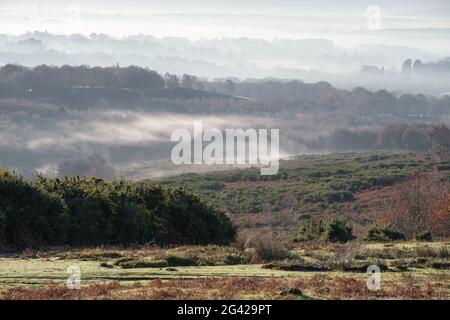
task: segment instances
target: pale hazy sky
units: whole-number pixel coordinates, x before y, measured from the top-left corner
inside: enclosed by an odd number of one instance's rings
[[[450,30],[450,0],[398,0],[394,1],[382,0],[343,0],[339,1],[321,0],[308,1],[294,0],[177,0],[157,0],[153,1],[135,0],[118,1],[112,0],[0,0],[0,33],[19,34],[29,31],[44,31],[63,34],[81,33],[87,35],[91,33],[107,33],[117,37],[135,34],[150,34],[158,37],[169,36],[187,37],[191,39],[225,37],[250,37],[267,39],[280,38],[314,38],[325,37],[343,45],[351,45],[364,42],[356,37],[348,38],[348,33],[365,31],[367,19],[364,15],[369,5],[377,5],[381,11],[381,29],[437,29]]]
[[[202,0],[103,0],[0,0],[2,10],[25,11],[34,11],[40,6],[41,10],[52,11],[64,11],[67,7],[76,5],[87,11],[103,13],[114,13],[118,12],[127,13],[133,12],[138,13],[209,13],[246,14],[291,15],[297,15],[303,12],[357,12],[365,9],[370,5],[378,5],[392,14],[407,16],[411,14],[429,15],[433,16],[442,15],[447,15],[450,5],[448,0],[397,0],[393,1],[385,0],[343,0],[339,1],[323,0],[306,1],[302,0],[228,0],[224,1]]]

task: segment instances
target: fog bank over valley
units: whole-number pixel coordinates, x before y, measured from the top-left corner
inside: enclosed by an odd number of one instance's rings
[[[394,31],[380,31],[379,43],[364,43],[348,48],[336,45],[333,41],[324,38],[298,39],[277,39],[267,40],[247,38],[225,38],[192,40],[178,37],[168,37],[160,38],[152,36],[138,35],[119,38],[96,33],[85,36],[80,34],[59,35],[42,32],[35,32],[18,35],[0,35],[0,64],[16,63],[32,67],[43,64],[59,66],[66,65],[86,65],[107,67],[118,64],[124,67],[132,65],[147,67],[163,74],[167,72],[181,75],[187,73],[211,80],[218,78],[236,78],[240,80],[269,78],[288,79],[300,79],[307,82],[327,81],[340,88],[351,89],[357,86],[362,86],[372,89],[383,89],[406,92],[440,94],[450,91],[442,82],[448,82],[450,48],[444,47],[450,38],[450,29],[432,32],[441,51],[434,51],[428,46],[424,48],[414,45],[422,40],[412,41],[411,46],[383,43],[384,39],[396,38]],[[413,65],[416,61],[425,64],[441,64],[430,68],[427,73],[417,69],[410,73],[403,72],[402,66],[410,58]],[[428,40],[431,30],[403,31],[404,38],[421,34]]]
[[[37,171],[49,175],[99,175],[107,178],[124,177],[138,179],[203,169],[195,166],[177,167],[169,162],[171,150],[174,145],[170,140],[171,133],[178,128],[193,130],[194,122],[202,120],[206,128],[216,128],[220,130],[240,128],[280,128],[280,156],[287,157],[307,153],[405,148],[411,150],[426,150],[430,145],[428,134],[431,125],[438,123],[449,123],[450,97],[390,92],[386,90],[370,90],[360,87],[349,90],[339,89],[326,82],[307,83],[297,80],[246,80],[226,79],[209,81],[193,75],[158,74],[154,71],[139,67],[126,67],[49,66],[43,65],[33,68],[9,64],[0,68],[0,147],[2,163],[30,177]],[[414,65],[424,72],[432,71],[434,65]],[[402,73],[412,72],[406,64]],[[206,168],[210,170],[225,169],[216,166]]]
[[[172,148],[171,133],[178,128],[193,129],[194,121],[202,120],[205,126],[222,130],[240,128],[280,128],[280,153],[285,158],[301,154],[394,149],[425,151],[431,147],[430,130],[434,125],[450,123],[450,4],[445,0],[421,1],[341,1],[318,0],[313,2],[288,0],[244,1],[231,0],[220,3],[203,0],[128,1],[84,0],[12,1],[4,0],[0,7],[0,161],[27,176],[40,172],[48,176],[93,175],[109,178],[121,177],[141,179],[182,172],[223,169],[228,167],[176,166],[169,161]]]

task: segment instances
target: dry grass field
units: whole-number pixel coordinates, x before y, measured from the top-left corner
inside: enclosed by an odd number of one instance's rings
[[[391,244],[350,243],[346,244],[302,244],[287,250],[284,257],[261,256],[258,248],[241,249],[236,247],[202,246],[188,246],[166,249],[151,247],[141,247],[132,249],[102,248],[70,250],[58,249],[43,252],[27,251],[20,255],[4,256],[0,259],[0,299],[450,299],[450,243],[440,242],[425,243],[411,242],[400,242]],[[366,283],[369,276],[366,272],[367,265],[376,264],[381,268],[381,289],[369,290]],[[76,265],[80,268],[81,289],[69,289],[66,285],[69,275],[66,268]]]

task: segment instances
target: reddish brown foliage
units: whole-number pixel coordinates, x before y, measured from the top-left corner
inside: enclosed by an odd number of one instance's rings
[[[283,278],[238,277],[224,278],[209,278],[158,280],[153,280],[145,284],[133,284],[123,285],[116,282],[101,284],[88,285],[79,290],[70,290],[64,287],[52,285],[44,288],[28,288],[12,289],[1,295],[0,299],[16,300],[81,299],[157,299],[163,300],[172,299],[231,299],[252,298],[275,299],[295,299],[301,296],[287,293],[294,289],[301,290],[303,298],[310,296],[317,298],[336,299],[377,299],[381,298],[408,299],[448,299],[448,293],[443,284],[406,275],[394,280],[382,281],[381,290],[371,291],[367,289],[364,277],[334,276],[323,274],[317,274],[311,277],[301,279]]]
[[[449,221],[450,215],[444,215],[446,209],[448,214],[448,197],[450,189],[450,185],[446,182],[442,182],[437,174],[431,173],[419,175],[397,185],[391,189],[391,193],[389,198],[383,206],[385,211],[381,215],[378,222],[381,224],[390,224],[403,232],[407,237],[411,238],[425,231],[431,231],[434,236],[442,237],[446,237],[450,235]]]
[[[432,215],[432,219],[434,222],[434,228],[438,234],[445,236],[450,236],[450,192],[445,198],[438,202]]]

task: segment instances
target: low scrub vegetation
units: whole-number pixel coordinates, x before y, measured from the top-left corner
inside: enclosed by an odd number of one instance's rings
[[[300,241],[321,240],[333,242],[347,242],[356,239],[352,232],[352,227],[342,220],[336,219],[326,219],[328,220],[309,221],[304,224],[300,229],[298,235],[294,240],[296,242]]]
[[[383,242],[390,241],[394,241],[405,240],[405,235],[390,225],[385,225],[387,226],[373,226],[368,228],[366,236],[366,240],[371,241]]]
[[[450,246],[448,245],[432,246],[428,246],[424,245],[426,246],[419,246],[415,248],[415,253],[418,257],[439,258],[450,259]]]
[[[450,229],[448,211],[450,188],[447,161],[437,160],[433,153],[423,153],[378,151],[365,153],[349,153],[325,155],[304,155],[282,163],[278,174],[271,176],[261,176],[257,168],[197,174],[188,174],[164,178],[159,181],[164,185],[171,187],[185,186],[191,191],[210,203],[225,211],[241,231],[249,232],[265,230],[277,235],[282,240],[295,238],[300,241],[320,239],[322,234],[320,225],[307,225],[307,221],[327,220],[325,218],[337,218],[346,222],[353,228],[352,233],[360,239],[365,239],[368,227],[377,225],[379,230],[373,229],[369,238],[379,241],[398,241],[403,237],[390,233],[394,229],[404,235],[405,239],[418,239],[429,231],[432,239],[448,238]],[[299,228],[310,229],[299,234]]]
[[[298,260],[276,262],[268,264],[262,266],[262,268],[279,270],[292,271],[331,271],[354,272],[367,272],[368,267],[372,265],[377,265],[383,271],[388,271],[387,265],[383,261],[374,259],[368,260],[344,260],[346,261],[332,260],[321,261],[315,260],[310,260],[296,259]]]
[[[281,243],[276,241],[268,236],[259,236],[253,242],[253,255],[251,260],[255,262],[264,262],[278,260],[289,259],[295,256],[291,251],[287,250],[285,246]]]

